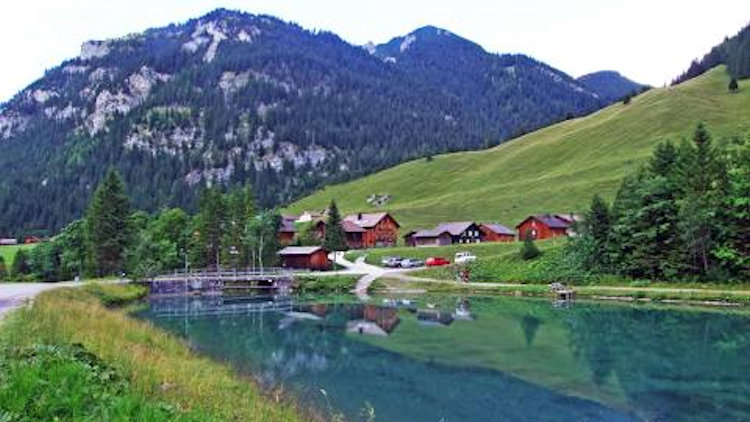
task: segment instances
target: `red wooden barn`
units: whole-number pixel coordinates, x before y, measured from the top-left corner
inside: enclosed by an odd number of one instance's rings
[[[539,214],[528,217],[516,226],[519,238],[519,240],[525,240],[527,232],[534,239],[546,239],[556,237],[567,236],[573,234],[572,229],[575,222],[580,220],[580,217],[574,214]]]
[[[326,270],[330,269],[331,264],[328,258],[328,251],[319,246],[307,247],[297,247],[289,246],[278,252],[281,259],[282,267],[286,268],[295,269]]]
[[[482,242],[513,242],[515,239],[515,231],[512,230],[500,224],[494,223],[482,223],[479,227],[481,234],[481,238]]]

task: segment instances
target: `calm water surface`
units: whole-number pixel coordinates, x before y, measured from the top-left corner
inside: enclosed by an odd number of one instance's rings
[[[366,420],[362,410],[374,409],[376,421],[398,422],[541,421],[624,421],[750,421],[750,316],[737,312],[581,303],[559,308],[546,301],[496,297],[420,297],[409,300],[376,299],[365,305],[349,299],[255,297],[186,297],[152,298],[141,316],[183,337],[199,352],[233,365],[238,372],[254,374],[266,388],[281,386],[325,414],[342,414],[350,421]]]

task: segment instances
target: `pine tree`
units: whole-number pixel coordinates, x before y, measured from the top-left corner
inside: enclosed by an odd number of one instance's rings
[[[342,221],[336,204],[334,200],[332,200],[328,209],[328,219],[326,223],[325,236],[324,235],[323,245],[326,249],[332,252],[337,251],[343,251],[348,249],[345,238],[345,233],[342,226]]]
[[[198,246],[203,253],[203,261],[205,265],[218,268],[220,264],[220,252],[223,246],[222,241],[226,228],[227,215],[225,201],[224,197],[218,189],[214,188],[205,188],[201,194],[199,205],[200,210],[197,216],[198,228]]]
[[[117,172],[111,169],[108,173],[95,192],[86,216],[87,228],[87,240],[89,245],[90,257],[96,273],[100,276],[111,274],[124,268],[126,249],[131,240],[130,226],[129,222],[130,212],[129,200],[125,190],[125,185]]]
[[[735,93],[738,91],[739,87],[737,79],[733,77],[730,81],[728,87],[728,88],[731,93]]]
[[[592,200],[590,209],[584,221],[586,235],[591,236],[594,246],[594,254],[593,258],[599,268],[606,268],[608,264],[608,258],[607,254],[609,247],[609,238],[611,226],[610,210],[600,195],[595,195]]]
[[[688,150],[680,149],[687,155],[681,159],[681,175],[685,193],[680,205],[680,231],[688,253],[697,272],[707,274],[711,267],[711,249],[715,246],[714,242],[718,227],[716,219],[718,193],[714,186],[718,179],[719,167],[710,136],[703,124],[699,124],[696,128],[692,141],[692,148]]]

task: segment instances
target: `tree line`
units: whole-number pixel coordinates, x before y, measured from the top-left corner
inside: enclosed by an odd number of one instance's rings
[[[703,124],[698,124],[690,141],[684,139],[679,145],[666,141],[656,147],[648,163],[633,175],[624,179],[611,206],[598,195],[593,199],[585,219],[578,229],[580,233],[569,244],[570,254],[585,272],[592,274],[615,274],[637,279],[693,281],[737,281],[750,279],[750,142],[745,138],[736,137],[716,143]]]
[[[136,279],[175,269],[206,268],[235,268],[260,267],[276,265],[279,246],[276,235],[281,219],[276,210],[263,210],[256,207],[251,188],[245,187],[223,192],[218,188],[204,188],[200,195],[198,211],[192,216],[179,208],[164,209],[153,214],[134,209],[127,194],[123,180],[115,170],[110,170],[97,188],[83,218],[69,223],[57,236],[28,250],[19,249],[9,266],[0,258],[0,280],[32,281],[37,280],[50,281],[69,280],[79,277],[104,277],[123,274]]]

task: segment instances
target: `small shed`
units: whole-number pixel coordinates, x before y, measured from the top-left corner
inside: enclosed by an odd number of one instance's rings
[[[305,269],[322,271],[330,269],[331,263],[328,257],[328,251],[324,248],[320,246],[302,247],[289,246],[278,252],[281,259],[282,267],[293,269]]]

